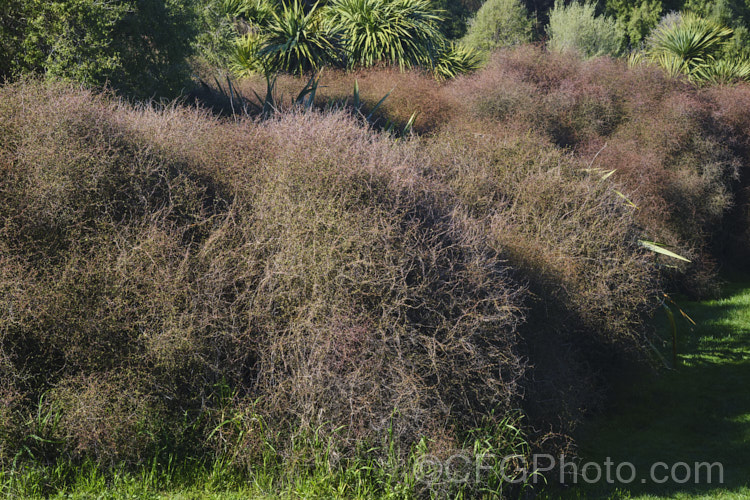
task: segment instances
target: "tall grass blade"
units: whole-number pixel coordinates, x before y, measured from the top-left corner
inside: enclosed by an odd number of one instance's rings
[[[644,247],[654,252],[674,258],[683,261],[687,262],[691,262],[690,260],[665,248],[654,242],[643,240],[639,240],[639,244]]]

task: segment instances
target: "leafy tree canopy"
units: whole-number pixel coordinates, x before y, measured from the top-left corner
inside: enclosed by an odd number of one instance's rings
[[[1,71],[4,77],[12,77],[31,72],[98,85],[107,83],[124,94],[140,98],[159,96],[174,96],[182,90],[189,77],[188,57],[193,54],[193,42],[197,27],[194,3],[190,0],[111,0],[106,2],[95,0],[1,0],[3,7],[0,22],[0,45],[3,51]]]

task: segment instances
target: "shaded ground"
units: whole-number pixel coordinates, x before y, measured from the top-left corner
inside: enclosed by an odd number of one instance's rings
[[[569,498],[750,498],[750,324],[750,289],[745,285],[726,286],[723,299],[696,303],[680,301],[680,306],[698,323],[694,328],[682,320],[678,325],[678,368],[662,375],[642,374],[638,376],[639,383],[620,387],[616,403],[601,416],[583,427],[579,440],[583,462],[594,461],[602,466],[602,479],[595,484],[574,486],[565,492],[549,492],[550,499],[563,495]],[[617,482],[616,466],[625,462],[632,462],[637,474],[633,482],[627,482],[631,473],[628,466],[622,466],[620,478],[626,482]],[[719,467],[715,466],[709,481],[707,467],[699,467],[697,474],[694,463],[722,463],[723,478],[719,477]],[[611,484],[607,484],[605,461],[611,457]],[[596,467],[588,470],[590,479],[596,478]],[[665,463],[656,465],[654,478],[650,473],[651,467],[660,462]],[[675,466],[675,477],[670,477],[670,469]],[[658,485],[651,479],[667,480]],[[683,466],[679,462],[688,463],[690,470]]]

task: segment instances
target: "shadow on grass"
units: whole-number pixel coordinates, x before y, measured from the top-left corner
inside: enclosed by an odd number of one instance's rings
[[[580,498],[624,498],[648,495],[687,498],[704,496],[713,497],[720,491],[735,499],[731,492],[742,490],[736,498],[742,498],[750,484],[750,310],[750,288],[734,285],[725,292],[726,299],[694,303],[682,303],[683,308],[698,324],[690,330],[684,323],[678,331],[678,369],[659,373],[624,374],[613,405],[582,428],[578,438],[582,463],[595,462],[601,466],[604,475],[596,484],[580,485],[565,491],[551,492],[552,497],[569,496]],[[617,482],[616,466],[625,462],[632,463],[637,474],[633,481]],[[719,477],[719,468],[713,468],[710,480],[707,467],[701,467],[696,475],[695,463],[722,463],[724,477]],[[607,484],[605,462],[609,456],[612,482]],[[627,480],[631,474],[628,466],[623,466],[620,477]],[[680,464],[675,467],[675,477],[670,477],[670,468],[680,463],[688,464],[689,470]],[[655,477],[651,478],[651,467],[659,463],[655,470]],[[595,478],[595,468],[591,468],[589,477]],[[668,479],[660,484],[651,480]]]

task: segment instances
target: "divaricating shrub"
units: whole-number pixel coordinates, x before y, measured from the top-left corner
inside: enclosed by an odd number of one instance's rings
[[[726,123],[714,118],[712,110],[716,105],[709,93],[668,77],[657,68],[641,67],[627,69],[624,63],[604,60],[582,61],[568,55],[545,54],[534,48],[521,48],[497,55],[484,72],[449,85],[456,96],[456,109],[461,109],[461,95],[472,96],[464,100],[476,116],[488,121],[519,129],[531,128],[543,133],[556,144],[570,148],[603,174],[612,171],[609,182],[623,182],[626,198],[637,206],[636,213],[646,239],[666,244],[693,261],[690,266],[674,261],[664,267],[666,275],[676,278],[686,290],[699,295],[714,291],[715,262],[719,260],[729,233],[721,228],[730,222],[740,167],[744,161],[741,147],[729,145],[737,143],[737,127],[728,132]],[[674,274],[668,266],[679,267]],[[742,89],[731,90],[741,96]]]
[[[368,131],[347,114],[287,115],[264,123],[221,124],[199,112],[136,110],[78,91],[29,83],[1,90],[0,105],[11,121],[3,129],[3,153],[12,156],[10,174],[2,180],[2,241],[30,277],[24,288],[6,298],[15,316],[2,319],[0,353],[22,377],[27,408],[35,406],[41,393],[61,416],[55,436],[60,445],[46,452],[107,463],[138,459],[155,441],[177,442],[187,413],[190,422],[212,413],[218,385],[227,383],[239,401],[258,400],[255,409],[278,435],[314,429],[336,438],[343,453],[364,440],[378,441],[389,425],[406,448],[427,434],[451,431],[446,421],[467,429],[496,411],[501,415],[514,405],[524,365],[516,353],[523,291],[499,256],[469,222],[454,211],[447,193],[419,174],[427,157],[417,143],[399,143]],[[35,94],[38,109],[27,108],[11,96],[19,92]],[[52,135],[33,133],[42,121],[58,132]],[[204,452],[213,445],[199,440],[191,445]],[[2,286],[14,286],[12,272]],[[211,427],[199,430],[207,441]]]
[[[153,455],[228,460],[245,471],[266,459],[308,467],[311,459],[306,437],[325,443],[331,460],[347,460],[366,449],[375,461],[417,449],[442,456],[468,449],[477,428],[497,429],[524,410],[524,431],[534,449],[550,451],[556,437],[570,430],[602,398],[604,382],[624,360],[647,359],[657,341],[646,327],[663,279],[673,279],[691,292],[711,291],[712,262],[724,254],[730,232],[734,251],[746,244],[747,198],[740,169],[749,156],[747,86],[700,89],[649,66],[633,68],[605,57],[588,60],[528,46],[497,52],[483,71],[445,84],[418,72],[386,68],[326,74],[315,103],[325,110],[280,109],[270,120],[220,119],[203,110],[179,106],[139,107],[69,86],[28,80],[0,88],[0,400],[0,460],[35,460],[133,464]],[[359,117],[391,90],[395,79],[399,86],[379,109],[380,119],[398,121],[418,110],[424,114],[423,136],[396,137],[375,131]],[[643,238],[661,243],[694,261],[678,265],[642,247]],[[356,113],[332,104],[350,98],[355,78],[361,91]],[[304,80],[286,74],[278,79],[279,92],[298,91]],[[256,82],[250,79],[240,86],[248,95]]]
[[[143,386],[148,387],[142,373],[128,373],[118,369],[118,373],[86,373],[61,381],[54,390],[50,391],[42,402],[42,411],[48,411],[57,422],[51,437],[64,445],[69,456],[79,459],[85,457],[107,465],[117,465],[123,462],[140,463],[147,458],[154,455],[157,435],[163,414],[158,407],[159,399],[144,391]]]
[[[15,382],[3,390],[14,402],[5,443],[7,457],[31,438],[16,416],[39,409],[57,414],[48,445],[34,453],[102,463],[136,462],[160,446],[197,454],[227,453],[244,465],[252,463],[263,440],[272,440],[282,458],[295,454],[285,437],[309,431],[333,440],[339,453],[351,455],[360,443],[378,443],[389,435],[406,451],[425,436],[441,454],[459,447],[470,429],[505,417],[522,403],[521,388],[551,398],[562,408],[567,397],[589,402],[584,365],[610,345],[640,353],[644,342],[642,323],[653,289],[652,257],[637,245],[633,215],[607,186],[582,174],[576,159],[509,129],[486,142],[469,129],[402,141],[362,128],[359,121],[345,113],[282,114],[265,122],[221,122],[200,111],[136,109],[72,88],[27,82],[1,90],[3,156],[10,168],[0,184],[2,223],[0,239],[8,265],[1,274],[7,311],[0,314],[0,358]],[[548,345],[566,345],[575,355],[563,365],[574,390],[546,389],[531,380],[552,380],[548,365],[527,372]],[[546,317],[532,297],[543,297],[555,317]],[[236,427],[222,427],[221,415],[234,415]],[[540,411],[533,414],[547,428],[554,419]],[[268,435],[247,434],[260,425]],[[571,422],[581,416],[570,409]]]

